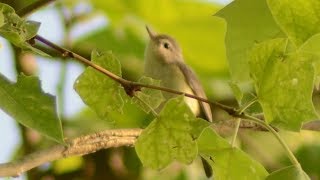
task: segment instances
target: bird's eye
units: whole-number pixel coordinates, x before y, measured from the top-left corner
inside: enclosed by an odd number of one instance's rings
[[[169,49],[169,43],[166,42],[162,45],[167,49]]]

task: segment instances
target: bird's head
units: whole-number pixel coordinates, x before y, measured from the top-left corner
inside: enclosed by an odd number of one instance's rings
[[[146,56],[153,57],[154,57],[154,59],[164,63],[172,63],[176,61],[183,61],[181,49],[175,39],[170,36],[163,34],[157,34],[149,29],[147,25],[146,27],[147,31],[149,35],[150,39],[145,52]]]

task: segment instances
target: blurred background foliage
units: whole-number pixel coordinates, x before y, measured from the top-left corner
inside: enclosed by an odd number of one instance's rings
[[[124,79],[138,80],[143,72],[144,47],[149,39],[145,29],[146,24],[157,32],[173,35],[182,47],[185,60],[197,73],[207,93],[209,99],[214,100],[236,107],[238,105],[228,85],[230,79],[226,57],[225,38],[227,23],[222,19],[212,15],[223,7],[222,1],[188,0],[157,0],[153,1],[137,0],[66,0],[55,2],[38,11],[54,10],[59,16],[63,26],[49,28],[62,28],[63,38],[58,44],[89,58],[92,50],[106,51],[111,50],[121,62]],[[143,168],[132,147],[105,150],[81,157],[75,157],[61,160],[33,169],[26,174],[27,179],[178,179],[205,179],[199,159],[190,166],[174,164],[159,172]],[[59,69],[55,74],[45,74],[49,76],[58,76],[59,82],[55,85],[59,112],[62,119],[66,138],[110,128],[143,128],[152,120],[152,116],[146,114],[135,106],[127,102],[124,108],[124,113],[114,112],[107,122],[99,119],[91,110],[86,107],[70,116],[65,114],[65,107],[73,103],[65,103],[67,95],[62,89],[74,82],[67,80],[66,74],[72,70],[66,61],[78,66],[80,64],[71,60],[59,59],[57,53],[40,45],[36,46],[51,54],[52,58],[44,60],[50,63],[60,62]],[[238,146],[242,148],[265,166],[270,172],[283,166],[289,162],[284,156],[283,150],[271,134],[247,129],[242,129],[239,134]],[[314,179],[319,179],[320,175],[319,162],[316,161],[320,153],[320,136],[318,132],[303,131],[299,134],[283,132],[282,134],[290,146],[296,153],[305,171]],[[20,126],[22,141],[21,145],[14,154],[13,158],[17,158],[51,144],[41,137],[35,132]],[[12,47],[15,55],[15,72],[36,75],[41,66],[37,64],[39,57],[28,54]],[[0,0],[19,10],[31,4],[37,0]],[[231,119],[227,114],[213,107],[215,119],[221,121]],[[219,129],[220,134],[229,139],[232,132],[232,126]],[[249,110],[254,112],[260,106],[254,106]],[[43,25],[47,18],[43,17]]]

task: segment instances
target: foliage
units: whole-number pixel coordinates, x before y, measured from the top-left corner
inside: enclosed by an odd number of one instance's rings
[[[269,124],[281,130],[299,131],[304,123],[318,118],[312,100],[313,88],[320,80],[320,56],[319,52],[320,38],[319,13],[320,3],[316,0],[298,0],[294,1],[280,0],[240,0],[234,1],[216,13],[214,17],[208,16],[217,11],[217,7],[202,2],[170,0],[162,1],[104,1],[92,0],[93,7],[103,11],[111,20],[108,26],[87,36],[81,38],[73,44],[76,50],[87,52],[97,48],[104,50],[113,49],[116,55],[120,54],[121,59],[142,59],[146,36],[143,24],[152,22],[155,29],[168,32],[177,38],[181,43],[185,58],[205,79],[214,74],[224,74],[226,62],[225,51],[229,65],[231,79],[230,88],[241,110],[248,114],[247,106],[242,106],[245,94],[239,84],[245,82],[252,82],[258,103],[266,121],[258,123],[270,128]],[[116,120],[143,117],[132,115],[139,108],[148,113],[152,110],[152,122],[143,122],[147,125],[135,145],[136,153],[144,166],[159,170],[163,169],[176,160],[184,164],[191,164],[199,154],[205,158],[213,168],[216,179],[310,179],[297,163],[268,174],[264,166],[240,149],[231,145],[213,130],[206,121],[195,117],[181,96],[169,100],[165,103],[160,91],[144,87],[135,92],[133,97],[127,96],[122,85],[91,67],[87,67],[74,84],[74,88],[85,103],[103,120]],[[39,80],[35,77],[19,76],[15,85],[0,74],[0,107],[24,126],[31,128],[62,144],[63,138],[61,123],[56,113],[55,97],[42,92]],[[37,34],[40,22],[26,21],[15,13],[14,8],[0,2],[0,35],[18,47],[45,55],[29,43]],[[121,63],[128,68],[132,67],[121,62],[109,51],[103,54],[95,50],[91,54],[91,62],[122,78]],[[141,77],[140,83],[158,86],[161,82],[147,77]],[[287,151],[288,157],[294,158],[277,133],[272,131]],[[222,45],[225,31],[225,47]],[[209,82],[205,82],[205,87],[210,86]]]
[[[44,93],[41,89],[39,79],[35,77],[28,77],[21,74],[18,78],[18,82],[14,84],[0,74],[0,105],[1,109],[8,113],[13,117],[20,123],[28,127],[38,131],[48,137],[60,143],[64,143],[63,137],[61,123],[57,115],[55,99],[52,95]]]
[[[272,123],[277,126],[281,126],[287,129],[299,131],[303,122],[313,120],[317,118],[312,102],[313,79],[315,74],[314,69],[310,61],[309,56],[298,53],[291,53],[286,56],[287,43],[288,43],[286,39],[275,39],[255,45],[250,53],[251,55],[249,62],[250,66],[251,75],[255,83],[258,99],[263,109],[267,122]]]
[[[317,7],[317,3],[313,1],[305,3],[296,0],[294,4],[284,0],[278,1],[263,1],[242,0],[233,2],[217,13],[218,16],[225,18],[228,24],[228,32],[226,36],[226,45],[229,50],[227,53],[230,66],[231,75],[234,80],[243,81],[249,78],[243,72],[250,72],[250,79],[254,81],[256,92],[258,96],[258,101],[261,105],[265,116],[268,123],[272,123],[278,127],[298,131],[300,130],[302,122],[314,120],[318,117],[314,109],[312,102],[312,94],[314,82],[314,77],[318,74],[313,63],[317,64],[319,58],[312,54],[307,54],[300,51],[300,46],[304,43],[308,44],[307,39],[318,33],[314,27],[317,22],[315,19],[314,11],[306,11],[310,6]],[[237,38],[241,32],[241,39]],[[275,37],[283,37],[283,39],[278,39]],[[249,38],[243,35],[245,34],[249,35]],[[255,18],[245,18],[250,16]],[[249,25],[244,27],[244,23]],[[312,51],[305,49],[303,51]],[[301,20],[302,16],[304,20]],[[301,47],[307,47],[306,45]]]
[[[45,56],[47,55],[41,51],[37,49],[32,47],[27,41],[34,37],[37,33],[38,30],[40,26],[40,22],[30,21],[26,21],[19,17],[15,12],[13,8],[5,4],[1,3],[0,4],[0,8],[1,6],[0,13],[1,13],[0,18],[0,35],[4,37],[9,40],[9,41],[15,45],[24,49],[28,49]]]
[[[138,156],[144,165],[156,169],[162,169],[174,160],[184,163],[189,164],[196,158],[198,151],[196,140],[201,133],[203,129],[209,125],[205,120],[196,118],[187,105],[183,100],[183,97],[178,97],[168,101],[165,106],[156,119],[152,121],[139,137],[135,145]]]
[[[122,111],[123,100],[120,94],[121,89],[119,84],[91,67],[88,67],[83,74],[79,76],[74,85],[75,90],[76,90],[85,103],[89,106],[97,113],[100,118],[105,119],[109,112],[116,111]],[[119,62],[114,57],[111,52],[105,54],[101,54],[95,51],[93,51],[91,56],[92,62],[102,67],[107,69],[111,72],[117,75],[121,76],[121,67]]]
[[[240,179],[238,180],[245,179],[265,179],[268,174],[262,165],[252,159],[246,154],[240,150],[231,146],[227,141],[218,135],[211,129],[207,128],[198,139],[198,145],[200,154],[204,156],[213,167],[214,173],[215,178],[220,180],[221,179],[225,180]]]

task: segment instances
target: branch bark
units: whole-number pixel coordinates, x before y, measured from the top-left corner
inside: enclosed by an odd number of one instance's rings
[[[28,155],[19,160],[12,162],[0,164],[0,177],[6,177],[10,176],[15,177],[21,175],[21,173],[25,172],[33,168],[41,165],[45,163],[64,158],[72,156],[79,156],[95,152],[102,149],[112,148],[116,147],[125,146],[133,146],[137,138],[141,133],[143,129],[118,129],[116,130],[107,130],[75,138],[67,141],[67,145],[56,145],[51,147],[47,149],[41,150]]]

